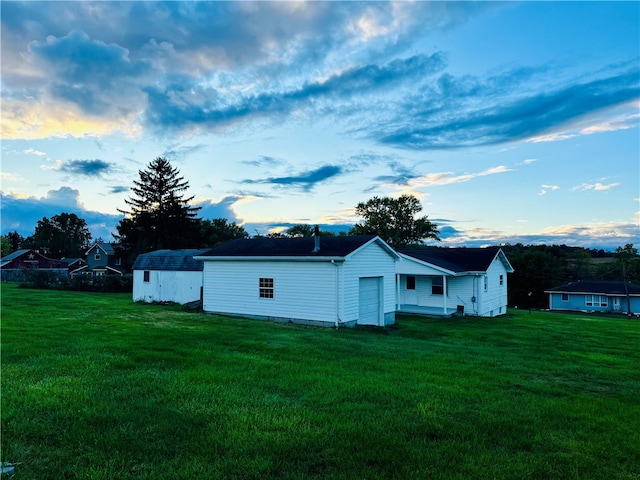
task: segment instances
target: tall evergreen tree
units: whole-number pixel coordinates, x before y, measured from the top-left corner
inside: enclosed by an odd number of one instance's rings
[[[117,225],[118,234],[113,236],[119,241],[119,248],[129,255],[131,263],[141,253],[161,249],[191,248],[194,240],[198,238],[198,222],[196,218],[199,207],[191,207],[190,203],[194,197],[185,197],[184,193],[189,187],[188,183],[170,163],[166,158],[158,157],[143,170],[139,170],[139,179],[133,181],[132,196],[125,202],[131,210],[118,210],[126,216]]]

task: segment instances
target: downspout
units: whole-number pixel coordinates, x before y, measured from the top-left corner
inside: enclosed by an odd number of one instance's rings
[[[331,264],[333,264],[336,268],[336,276],[335,280],[336,288],[336,313],[335,328],[338,329],[341,322],[340,315],[340,300],[339,277],[340,279],[339,273],[339,269],[340,265],[333,260],[331,260]]]

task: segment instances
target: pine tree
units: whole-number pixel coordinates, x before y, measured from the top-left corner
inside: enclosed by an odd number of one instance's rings
[[[139,179],[133,181],[132,196],[124,202],[130,207],[130,211],[118,210],[126,216],[117,225],[118,234],[113,236],[120,242],[120,249],[130,254],[131,262],[141,253],[161,249],[190,248],[197,235],[198,222],[196,218],[199,207],[190,206],[193,196],[184,198],[184,193],[189,187],[188,183],[170,163],[167,159],[158,156],[154,161],[150,162],[145,170],[139,170]]]

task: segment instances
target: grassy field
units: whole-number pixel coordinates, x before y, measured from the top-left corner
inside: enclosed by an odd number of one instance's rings
[[[2,460],[16,465],[16,479],[259,479],[270,478],[295,479],[640,479],[640,321],[625,318],[518,311],[493,319],[429,319],[399,316],[395,327],[387,330],[349,329],[334,330],[229,318],[184,311],[181,307],[133,304],[129,295],[30,290],[2,284],[2,376]]]

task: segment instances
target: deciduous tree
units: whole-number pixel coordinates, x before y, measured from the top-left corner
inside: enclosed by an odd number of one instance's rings
[[[76,257],[81,257],[86,251],[91,240],[91,234],[85,220],[72,213],[61,213],[50,218],[44,217],[38,221],[33,235],[29,237],[22,242],[24,247],[28,248],[39,249],[44,254],[53,258]]]
[[[437,225],[428,220],[428,216],[416,217],[423,210],[420,202],[414,195],[403,195],[396,199],[389,197],[374,197],[366,202],[359,203],[356,207],[356,214],[364,218],[364,222],[353,227],[350,233],[355,234],[374,234],[379,236],[386,242],[396,248],[419,244],[423,244],[426,239],[440,240]]]

